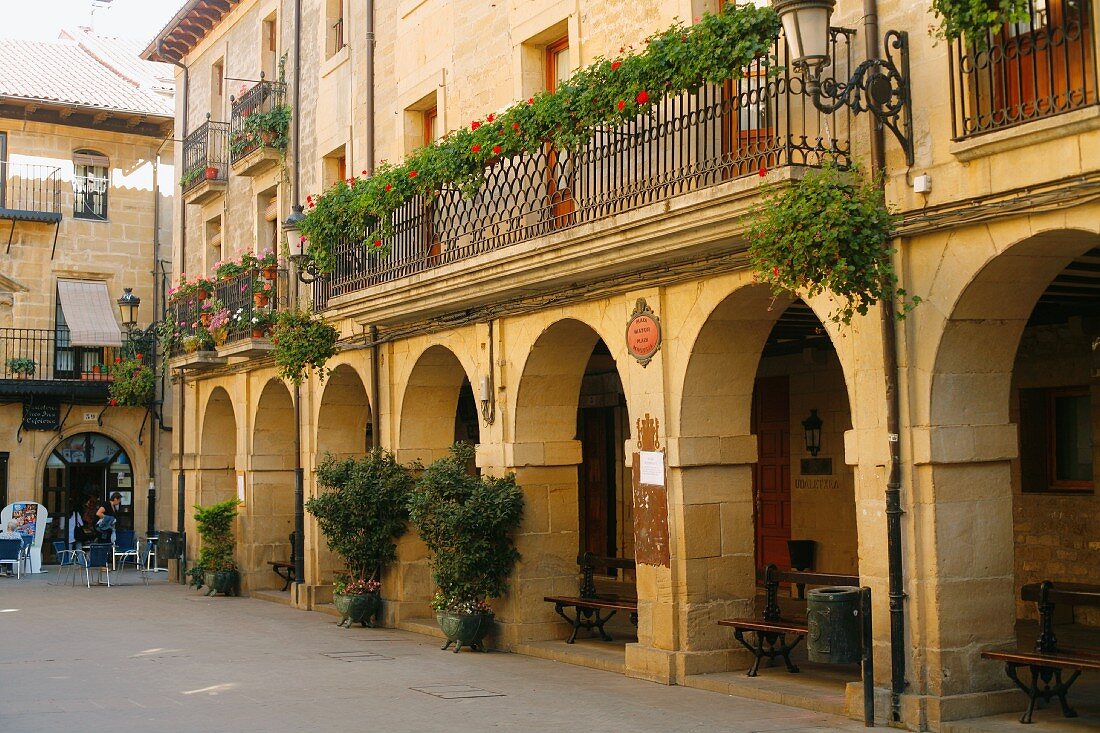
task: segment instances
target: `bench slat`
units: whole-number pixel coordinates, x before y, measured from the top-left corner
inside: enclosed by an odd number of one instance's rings
[[[1057,582],[1052,584],[1047,594],[1047,599],[1052,603],[1062,603],[1072,605],[1100,606],[1100,586],[1086,584]],[[1029,583],[1021,587],[1021,600],[1036,602],[1040,600],[1040,593],[1041,583]]]
[[[595,598],[587,598],[560,596],[544,596],[544,601],[566,605],[629,611],[637,612],[637,600],[612,596],[603,596]]]
[[[787,619],[771,622],[758,619],[741,619],[723,619],[718,621],[718,625],[734,627],[747,630],[782,633],[797,633],[804,634],[808,633],[808,627],[806,621],[801,619]]]
[[[1023,650],[1018,651],[990,651],[982,652],[982,658],[1019,664],[1065,668],[1085,670],[1100,670],[1100,656],[1077,650],[1068,650],[1051,654]]]

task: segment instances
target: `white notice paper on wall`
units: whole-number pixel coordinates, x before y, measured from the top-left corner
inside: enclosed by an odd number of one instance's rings
[[[657,451],[640,451],[639,456],[640,465],[639,468],[639,480],[641,484],[656,486],[665,486],[664,473],[664,456],[663,452]]]
[[[239,501],[243,503],[245,500],[245,477],[243,473],[238,473],[236,477],[237,479],[237,497]]]

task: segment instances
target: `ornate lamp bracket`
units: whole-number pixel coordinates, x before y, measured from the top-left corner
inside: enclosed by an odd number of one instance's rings
[[[857,67],[848,81],[820,77],[820,65],[816,74],[807,80],[807,88],[816,109],[829,115],[847,105],[855,114],[870,112],[879,123],[891,131],[905,152],[907,164],[913,166],[912,111],[910,94],[908,32],[891,30],[884,34],[885,58],[866,60]]]

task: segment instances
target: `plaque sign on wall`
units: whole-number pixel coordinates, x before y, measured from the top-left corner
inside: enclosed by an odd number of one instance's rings
[[[653,359],[661,345],[662,336],[659,318],[649,307],[645,299],[640,297],[637,301],[626,328],[626,342],[629,353],[644,367]]]
[[[633,468],[635,556],[636,563],[664,567],[670,567],[670,556],[667,493],[664,476],[664,455],[657,436],[659,421],[648,414],[637,420],[638,440],[638,450],[633,453]]]
[[[40,400],[32,402],[23,402],[22,426],[24,430],[57,430],[60,420],[60,403],[56,401],[45,401]]]

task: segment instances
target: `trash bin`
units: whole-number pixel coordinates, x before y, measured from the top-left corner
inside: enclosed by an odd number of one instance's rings
[[[857,587],[840,586],[809,590],[807,597],[807,609],[808,625],[807,650],[809,661],[836,664],[845,664],[859,662],[862,656],[860,608],[861,604],[861,590]]]
[[[182,552],[182,533],[171,531],[162,531],[158,533],[157,550],[157,563],[158,567],[167,567],[168,560],[177,560],[180,556]]]

